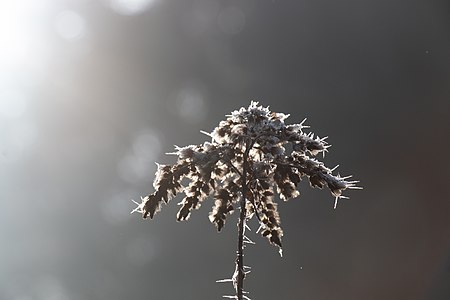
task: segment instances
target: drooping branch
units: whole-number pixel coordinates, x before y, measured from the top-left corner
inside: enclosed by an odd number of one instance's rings
[[[181,180],[189,173],[190,163],[185,162],[174,166],[164,165],[158,165],[154,186],[156,190],[154,193],[148,195],[142,199],[142,201],[134,211],[138,211],[142,213],[144,219],[149,216],[152,219],[155,213],[159,211],[162,202],[168,203],[176,194],[182,190]]]
[[[347,189],[360,189],[362,188],[355,185],[360,181],[347,181],[351,176],[342,177],[333,175],[332,170],[328,168],[322,163],[314,159],[307,157],[304,155],[294,153],[289,159],[274,161],[274,162],[279,170],[284,170],[284,172],[278,172],[280,173],[289,174],[290,179],[285,182],[296,182],[291,178],[293,174],[298,174],[299,179],[304,176],[308,176],[311,186],[320,189],[327,186],[332,194],[335,198],[335,209],[340,198],[348,198],[342,195],[342,192]]]

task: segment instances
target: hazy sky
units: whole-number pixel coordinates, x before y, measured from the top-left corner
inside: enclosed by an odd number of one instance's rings
[[[171,163],[175,158],[163,155],[177,145],[203,142],[206,138],[199,130],[211,131],[226,114],[255,100],[275,111],[290,113],[289,122],[296,123],[307,117],[311,130],[321,136],[328,135],[332,147],[324,162],[331,167],[340,164],[341,175],[354,174],[365,190],[347,193],[352,199],[340,202],[337,210],[333,210],[334,199],[328,191],[312,190],[305,181],[300,187],[301,197],[279,205],[284,231],[284,257],[253,231],[250,235],[257,245],[247,247],[246,262],[254,268],[245,283],[252,299],[336,299],[379,299],[442,300],[450,298],[450,205],[448,191],[450,112],[450,6],[447,1],[421,0],[342,0],[226,0],[3,0],[0,4],[0,241],[0,300],[29,300],[218,299],[225,294],[234,294],[231,285],[214,283],[233,274],[237,236],[235,213],[219,235],[207,217],[214,201],[209,200],[185,223],[176,223],[177,197],[150,222],[128,213],[135,207],[131,201],[151,192],[156,162]]]

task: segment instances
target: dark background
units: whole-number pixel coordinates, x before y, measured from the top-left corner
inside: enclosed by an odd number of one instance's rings
[[[177,197],[150,222],[128,213],[135,207],[131,200],[151,192],[156,162],[171,163],[174,158],[163,154],[178,146],[205,141],[199,130],[211,131],[224,115],[255,100],[277,112],[291,113],[288,122],[296,123],[307,117],[312,131],[321,136],[328,135],[332,147],[324,162],[330,167],[340,164],[340,173],[358,178],[365,190],[348,192],[349,200],[342,200],[333,211],[334,198],[326,191],[310,189],[305,181],[301,186],[301,197],[279,205],[284,229],[284,257],[280,258],[276,249],[255,233],[257,223],[250,224],[254,231],[248,234],[257,244],[247,247],[245,260],[253,269],[245,283],[252,299],[426,299],[439,300],[450,299],[450,238],[449,155],[450,137],[450,6],[448,1],[412,0],[255,0],[225,1],[210,0],[8,1],[1,3],[0,7],[0,299],[14,300],[133,299],[217,299],[233,293],[231,285],[214,282],[232,276],[236,249],[236,213],[218,235],[207,217],[212,205],[211,199],[185,223],[176,223]]]

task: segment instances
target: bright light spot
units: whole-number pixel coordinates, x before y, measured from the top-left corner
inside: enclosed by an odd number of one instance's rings
[[[127,182],[136,184],[143,180],[147,180],[154,174],[156,167],[154,163],[155,160],[160,153],[161,149],[161,139],[156,133],[151,130],[145,130],[137,135],[132,143],[132,151],[125,155],[118,165],[118,173],[121,178]]]
[[[192,8],[185,11],[181,17],[182,27],[189,35],[194,36],[198,36],[203,34],[212,28],[213,28],[216,18],[220,8],[220,3],[216,0],[197,0],[192,3]]]
[[[143,12],[149,9],[156,1],[157,0],[110,0],[110,5],[113,10],[118,13],[124,15],[135,15]]]
[[[85,32],[85,22],[83,18],[77,13],[73,11],[63,11],[57,15],[55,22],[56,31],[61,37],[67,40],[75,40],[79,39],[84,36]]]
[[[188,87],[182,89],[178,94],[176,101],[175,107],[179,115],[183,118],[188,121],[196,122],[204,119],[207,111],[206,104],[203,95],[199,89],[192,87]]]
[[[229,7],[222,10],[219,14],[217,22],[219,27],[223,32],[227,34],[232,35],[236,34],[242,31],[245,25],[245,14],[239,8],[235,7]]]
[[[129,193],[116,193],[105,202],[101,205],[103,215],[106,221],[112,224],[119,224],[131,218],[132,216],[130,213],[133,204],[131,201],[127,201],[127,197],[131,192]]]
[[[153,132],[149,131],[141,134],[136,137],[133,143],[134,154],[138,157],[143,160],[149,161],[149,162],[154,160],[161,150],[161,145],[160,138]]]
[[[137,266],[142,266],[145,264],[150,262],[156,256],[157,252],[154,236],[151,240],[148,236],[144,237],[140,237],[136,238],[129,243],[128,244],[126,250],[126,255],[129,261],[133,264]]]
[[[197,10],[188,10],[185,14],[182,19],[182,28],[187,31],[187,33],[193,36],[197,36],[204,33],[209,27],[210,19],[208,15],[202,13],[201,11]]]
[[[132,155],[127,155],[121,159],[118,164],[118,173],[121,178],[125,181],[129,183],[136,184],[138,183],[148,176],[149,176],[154,172],[149,172],[150,166],[148,163]]]
[[[7,66],[23,66],[27,67],[35,65],[37,60],[43,61],[37,58],[41,56],[45,43],[42,39],[41,30],[42,13],[48,4],[47,0],[38,1],[20,0],[9,1],[0,1],[0,68],[4,69]]]
[[[0,140],[0,161],[10,162],[14,162],[21,158],[28,150],[30,150],[32,144],[36,141],[38,134],[37,126],[35,124],[25,121],[10,125],[4,133],[3,129],[0,133],[2,137]]]
[[[17,91],[0,91],[0,115],[7,118],[16,118],[22,116],[26,109],[27,104],[25,95]]]

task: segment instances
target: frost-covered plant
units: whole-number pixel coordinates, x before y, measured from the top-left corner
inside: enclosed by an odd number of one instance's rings
[[[250,271],[243,263],[244,243],[252,243],[245,235],[246,221],[255,216],[259,222],[261,234],[272,244],[278,247],[281,253],[283,232],[275,198],[276,193],[283,201],[299,196],[298,185],[302,178],[308,178],[311,186],[319,188],[328,187],[335,199],[335,208],[340,198],[347,198],[341,194],[346,189],[356,188],[356,181],[347,181],[348,177],[332,175],[333,170],[328,168],[314,157],[320,153],[324,155],[330,145],[323,138],[315,137],[313,133],[304,133],[303,129],[308,127],[303,123],[288,125],[284,123],[289,115],[272,112],[267,108],[259,106],[257,102],[251,102],[250,106],[233,112],[214,129],[212,133],[205,133],[212,138],[211,142],[183,147],[176,147],[176,152],[170,153],[179,156],[175,165],[159,165],[153,185],[156,191],[146,196],[134,211],[141,212],[144,218],[152,218],[161,208],[162,202],[167,203],[181,191],[185,194],[177,215],[177,221],[187,220],[194,209],[198,209],[206,198],[210,196],[214,198],[213,208],[208,217],[219,232],[223,227],[229,214],[233,212],[236,205],[240,210],[238,225],[238,241],[236,266],[233,278],[225,281],[232,281],[237,295],[227,297],[241,300],[248,299],[243,289],[244,275]],[[182,184],[184,178],[188,179],[189,185]]]

